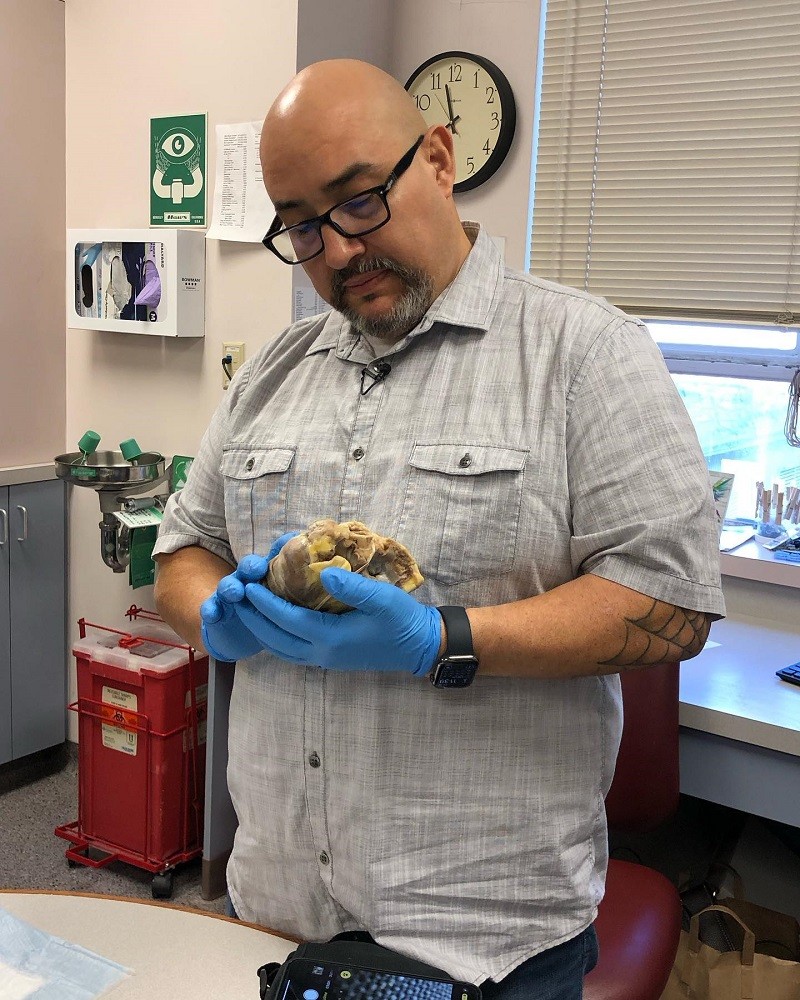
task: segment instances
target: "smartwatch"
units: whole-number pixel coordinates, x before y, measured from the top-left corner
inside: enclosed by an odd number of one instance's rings
[[[465,608],[454,606],[438,607],[446,628],[446,646],[443,655],[435,664],[429,676],[431,683],[437,688],[464,688],[472,683],[479,664],[474,652],[471,629]]]

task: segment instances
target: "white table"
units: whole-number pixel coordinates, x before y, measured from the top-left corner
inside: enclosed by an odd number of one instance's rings
[[[84,894],[0,890],[0,907],[44,931],[84,947],[133,970],[134,974],[117,985],[109,995],[117,1000],[259,1000],[258,967],[270,961],[282,962],[296,944],[259,928],[221,916],[160,903]]]
[[[710,644],[695,658],[681,664],[680,699],[681,747],[681,790],[687,794],[800,827],[800,688],[777,679],[774,670],[800,660],[800,611],[798,607],[798,631],[764,620],[739,616],[713,624]]]

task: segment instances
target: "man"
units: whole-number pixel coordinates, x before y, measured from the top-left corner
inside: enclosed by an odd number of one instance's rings
[[[480,984],[488,997],[577,998],[597,950],[592,924],[603,889],[607,852],[603,798],[610,784],[621,728],[619,671],[695,656],[724,607],[719,585],[717,537],[707,472],[694,432],[656,347],[644,327],[601,300],[505,269],[492,241],[477,226],[460,222],[455,205],[452,137],[445,127],[428,128],[401,85],[373,66],[335,59],[302,70],[275,101],[264,122],[261,156],[266,186],[279,215],[264,242],[288,263],[300,263],[334,312],[296,323],[244,366],[212,420],[185,488],[170,501],[158,543],[158,609],[185,639],[237,664],[232,702],[228,780],[240,823],[228,872],[230,896],[239,915],[304,939],[323,940],[345,929],[366,928],[378,942]],[[427,580],[413,597],[389,585],[338,570],[324,570],[324,587],[356,610],[339,616],[293,607],[256,582],[288,533],[320,517],[357,519],[409,546]],[[478,659],[474,683],[455,691],[433,686],[425,677],[452,653]]]

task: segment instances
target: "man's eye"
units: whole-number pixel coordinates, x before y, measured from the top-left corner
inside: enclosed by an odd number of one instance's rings
[[[359,196],[349,201],[340,207],[339,211],[353,218],[360,219],[368,218],[374,215],[382,205],[380,200],[375,194],[368,194],[363,196]]]
[[[316,238],[318,231],[316,224],[310,223],[301,223],[290,228],[290,233],[293,241],[308,242]]]

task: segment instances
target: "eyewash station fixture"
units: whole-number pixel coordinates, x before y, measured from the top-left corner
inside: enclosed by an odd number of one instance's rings
[[[130,563],[130,539],[132,528],[125,524],[118,513],[133,513],[155,507],[162,511],[170,492],[171,465],[167,466],[164,456],[156,452],[143,452],[133,438],[120,442],[119,451],[98,450],[101,436],[91,429],[83,435],[78,444],[78,451],[57,456],[54,460],[56,476],[76,486],[92,489],[98,493],[102,519],[99,525],[101,533],[101,552],[104,563],[117,573],[124,572]],[[165,489],[158,494],[139,496],[145,492],[165,484]]]

